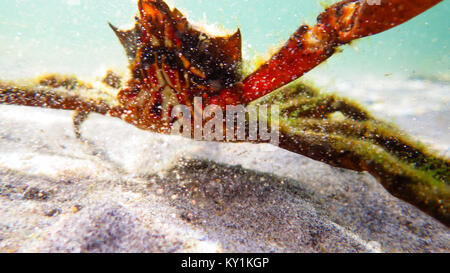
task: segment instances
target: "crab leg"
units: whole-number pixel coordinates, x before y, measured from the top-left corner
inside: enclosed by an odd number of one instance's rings
[[[403,23],[441,2],[441,0],[380,0],[378,5],[376,0],[344,0],[333,5],[319,15],[316,25],[312,27],[306,26],[301,26],[288,41],[281,50],[255,72],[245,79],[243,83],[243,102],[248,103],[263,96],[300,77],[330,57],[338,46],[348,43],[356,39],[380,33]]]
[[[119,118],[123,111],[122,108],[112,103],[113,99],[108,99],[100,97],[94,99],[83,95],[75,90],[64,90],[67,92],[58,92],[49,87],[39,86],[25,86],[19,87],[9,84],[0,82],[0,104],[16,105],[47,108],[65,110],[74,110],[73,118],[74,132],[78,139],[81,137],[80,131],[81,125],[90,113],[96,113],[104,115],[110,114]],[[42,85],[46,84],[45,81],[41,81]],[[55,80],[55,84],[61,85]]]

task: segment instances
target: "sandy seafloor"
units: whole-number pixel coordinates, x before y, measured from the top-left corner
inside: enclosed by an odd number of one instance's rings
[[[228,144],[197,142],[173,136],[165,136],[142,131],[117,119],[92,114],[82,127],[84,143],[74,137],[71,120],[72,112],[34,108],[0,105],[0,252],[450,252],[450,230],[414,207],[391,196],[370,175],[338,169],[268,145]],[[374,80],[337,81],[323,88],[355,99],[365,105],[378,116],[394,122],[444,155],[448,155],[450,144],[449,125],[449,85],[445,83],[411,80]]]

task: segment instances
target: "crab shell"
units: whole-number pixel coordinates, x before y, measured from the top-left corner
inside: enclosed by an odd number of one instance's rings
[[[128,83],[128,87],[120,91],[118,95],[118,100],[122,108],[127,109],[120,114],[122,118],[140,128],[160,132],[168,133],[176,118],[171,118],[171,112],[174,106],[182,104],[191,107],[195,97],[201,97],[208,104],[226,105],[239,103],[239,95],[236,91],[237,83],[242,80],[240,70],[242,58],[241,47],[241,35],[239,30],[232,35],[225,37],[215,37],[205,33],[193,27],[181,13],[176,9],[171,10],[166,3],[160,0],[154,1],[139,1],[139,15],[136,19],[135,27],[127,31],[122,31],[111,25],[116,34],[124,47],[130,62],[132,76]]]

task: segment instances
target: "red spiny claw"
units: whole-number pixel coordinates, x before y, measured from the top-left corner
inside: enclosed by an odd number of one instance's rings
[[[356,39],[372,35],[385,31],[401,24],[411,19],[427,10],[443,0],[361,0],[357,1],[353,0],[346,0],[334,4],[318,17],[318,22],[323,25],[338,33],[339,43],[343,44]]]
[[[405,22],[430,8],[442,0],[344,0],[329,7],[318,17],[316,25],[312,27],[304,26],[300,27],[289,40],[286,45],[265,64],[243,81],[244,89],[243,102],[249,102],[267,94],[280,87],[300,77],[321,63],[333,54],[336,47],[356,39],[382,32]]]

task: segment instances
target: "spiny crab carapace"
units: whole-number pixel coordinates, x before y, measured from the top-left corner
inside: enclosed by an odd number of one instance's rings
[[[214,37],[197,29],[191,25],[178,9],[171,10],[163,0],[138,0],[139,11],[134,29],[122,31],[111,25],[124,47],[130,60],[132,77],[128,83],[128,87],[120,91],[118,95],[119,106],[111,111],[111,115],[120,117],[126,121],[142,129],[165,133],[170,133],[174,120],[171,116],[171,111],[175,105],[185,105],[192,108],[194,97],[203,98],[203,106],[214,104],[225,110],[227,105],[246,104],[257,99],[298,78],[321,63],[333,54],[338,46],[348,43],[353,40],[382,32],[405,22],[437,4],[442,0],[384,0],[378,1],[356,0],[344,0],[329,7],[318,17],[317,24],[311,27],[302,25],[281,49],[266,63],[244,80],[241,75],[240,66],[242,57],[241,50],[241,35],[239,30],[233,35],[226,37]]]

